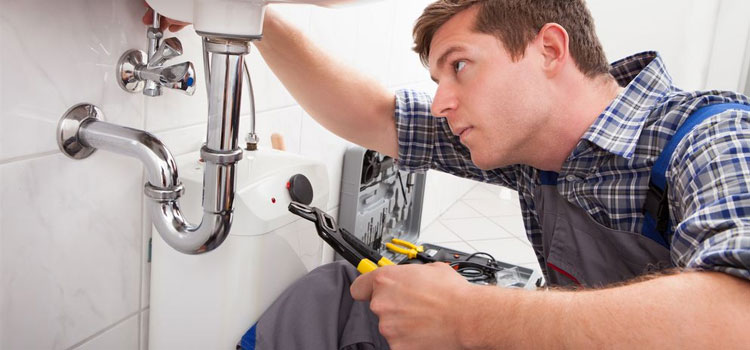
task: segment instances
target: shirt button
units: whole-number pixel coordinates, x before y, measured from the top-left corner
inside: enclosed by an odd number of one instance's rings
[[[574,175],[567,175],[566,178],[567,181],[570,182],[574,182],[579,180],[579,178]]]

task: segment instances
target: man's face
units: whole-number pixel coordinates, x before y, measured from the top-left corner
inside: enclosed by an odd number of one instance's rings
[[[544,75],[540,68],[542,59],[527,50],[523,58],[514,62],[499,40],[494,36],[473,31],[477,9],[470,8],[456,15],[438,29],[431,42],[429,61],[430,73],[438,85],[432,106],[432,115],[446,118],[454,134],[460,136],[460,141],[470,149],[473,162],[482,169],[490,169],[513,164],[528,164],[534,153],[542,151],[533,146],[535,137],[545,122],[544,111],[548,110],[544,100]]]

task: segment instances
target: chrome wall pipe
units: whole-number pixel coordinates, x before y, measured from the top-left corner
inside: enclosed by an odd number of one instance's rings
[[[62,152],[74,159],[82,159],[101,149],[136,158],[144,164],[148,178],[143,191],[149,199],[147,206],[154,225],[166,243],[178,251],[189,254],[198,254],[213,250],[225,240],[231,229],[236,182],[236,163],[243,157],[243,150],[238,147],[239,126],[244,64],[244,55],[249,52],[249,41],[217,38],[208,38],[204,47],[211,56],[211,78],[208,86],[208,120],[206,142],[200,152],[204,165],[203,213],[200,224],[194,226],[183,217],[178,201],[183,192],[175,160],[164,144],[153,135],[145,131],[121,126],[102,121],[103,113],[94,105],[80,104],[73,107],[65,113],[58,126],[58,144]]]
[[[78,134],[81,143],[89,147],[105,150],[139,159],[143,164],[147,174],[147,181],[153,187],[167,190],[176,188],[180,186],[176,163],[171,154],[164,144],[153,135],[144,131],[112,124],[92,118],[85,121],[80,127]]]

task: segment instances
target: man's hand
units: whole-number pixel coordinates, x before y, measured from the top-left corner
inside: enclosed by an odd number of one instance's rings
[[[393,350],[406,349],[461,349],[459,329],[465,324],[464,319],[468,313],[464,302],[471,297],[471,289],[477,287],[470,284],[446,263],[434,263],[425,265],[413,265],[385,266],[358,277],[351,286],[351,293],[355,300],[370,300],[370,308],[379,318],[379,329]]]
[[[161,31],[168,30],[172,32],[176,32],[184,28],[191,23],[174,20],[160,15],[160,27]],[[145,25],[149,25],[149,26],[153,24],[153,10],[144,2],[147,8],[147,10],[142,19],[142,21]]]

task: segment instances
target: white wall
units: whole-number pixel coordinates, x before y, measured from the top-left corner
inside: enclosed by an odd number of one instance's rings
[[[71,161],[60,153],[55,142],[55,127],[64,110],[79,102],[91,102],[102,108],[108,121],[153,132],[177,155],[196,150],[204,138],[206,101],[203,88],[200,40],[190,28],[179,33],[188,59],[196,64],[200,76],[198,93],[191,97],[168,91],[159,99],[122,92],[115,81],[115,63],[126,49],[146,47],[145,28],[139,23],[144,10],[141,0],[77,0],[55,1],[33,0],[0,0],[0,79],[0,238],[2,242],[0,249],[0,349],[143,348],[147,331],[149,271],[146,247],[151,232],[148,217],[143,214],[142,167],[137,161],[101,151],[84,161]],[[391,88],[425,84],[430,79],[410,50],[410,26],[426,2],[393,0],[345,10],[330,10],[301,6],[279,6],[280,11],[341,60],[358,67]],[[333,191],[329,211],[336,212],[343,151],[348,143],[324,130],[305,114],[268,70],[255,51],[250,59],[256,93],[259,131],[265,136],[260,145],[267,146],[270,132],[283,132],[289,150],[327,163]]]
[[[164,96],[154,99],[122,92],[115,81],[114,67],[121,53],[130,48],[145,48],[145,31],[139,20],[143,13],[142,0],[0,0],[0,205],[0,349],[127,349],[144,348],[148,316],[149,265],[146,261],[150,223],[143,213],[142,168],[138,161],[103,152],[83,161],[72,161],[58,152],[54,132],[61,114],[75,103],[90,102],[102,107],[108,121],[155,132],[176,155],[196,150],[204,136],[206,100],[202,87],[192,98],[167,91]],[[626,4],[591,0],[591,6],[610,60],[644,49],[660,49],[677,82],[687,88],[702,88],[713,75],[708,63],[731,58],[711,56],[716,16],[727,2],[743,7],[742,0],[706,1],[631,1]],[[411,24],[428,0],[389,0],[353,9],[341,10],[278,6],[283,13],[339,58],[374,76],[391,89],[403,87],[435,88],[411,50]],[[337,209],[341,156],[348,143],[322,129],[298,106],[253,51],[250,58],[257,101],[259,131],[266,136],[273,132],[283,132],[289,150],[323,161],[328,165],[333,194],[329,210]],[[472,184],[431,173],[423,221],[430,222]],[[185,46],[186,58],[194,62],[202,78],[200,42],[190,28],[177,34]]]
[[[750,27],[750,2],[743,0],[631,0],[624,4],[605,0],[588,0],[589,7],[595,20],[597,31],[608,58],[611,62],[641,51],[659,50],[676,85],[684,90],[717,89],[743,91],[750,52],[746,53],[748,46]]]

